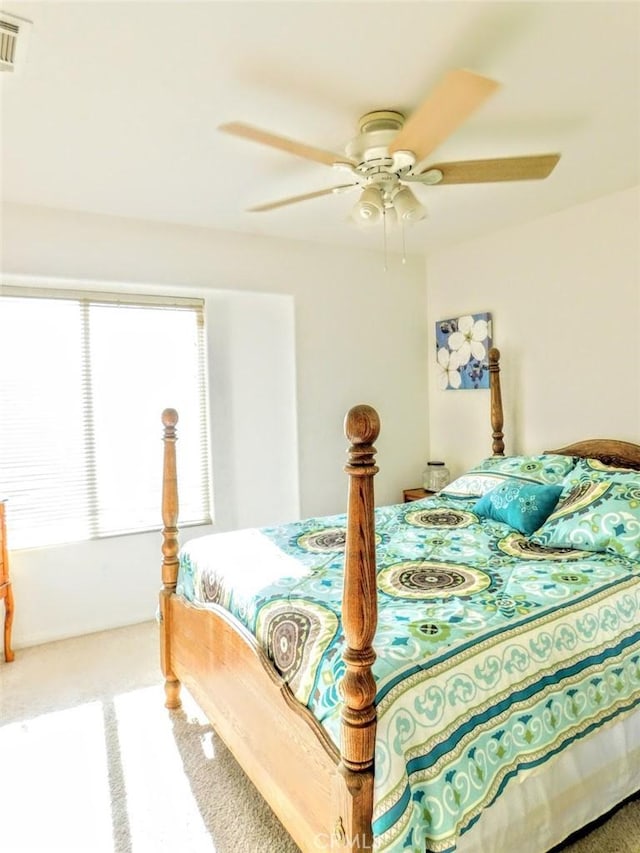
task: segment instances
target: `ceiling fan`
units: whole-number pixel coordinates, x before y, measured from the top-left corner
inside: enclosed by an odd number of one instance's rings
[[[250,212],[263,212],[329,194],[361,188],[362,192],[353,212],[354,219],[363,223],[372,223],[389,216],[408,222],[419,220],[427,213],[409,186],[412,182],[427,185],[462,184],[543,179],[549,175],[561,157],[558,153],[489,159],[447,162],[423,165],[430,154],[474,112],[500,86],[496,81],[464,69],[456,69],[446,74],[417,109],[408,118],[394,110],[377,110],[366,114],[359,120],[359,134],[346,145],[345,156],[298,142],[240,122],[225,123],[219,127],[221,131],[342,170],[350,176],[351,182],[251,207]]]

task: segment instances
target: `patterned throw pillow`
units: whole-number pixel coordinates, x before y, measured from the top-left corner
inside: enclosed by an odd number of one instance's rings
[[[629,480],[636,480],[640,479],[640,471],[632,469],[615,467],[607,465],[595,459],[585,458],[580,458],[571,472],[571,477],[565,482],[576,481],[586,479],[599,480],[606,475],[614,475],[618,481]]]
[[[533,542],[545,546],[564,547],[596,552],[608,552],[635,560],[640,559],[640,472],[624,469],[612,469],[591,460],[580,460],[575,476],[569,476],[555,510],[531,538]]]
[[[504,523],[528,536],[540,527],[554,509],[562,491],[562,486],[531,483],[521,480],[508,480],[481,497],[474,507],[474,513]]]
[[[487,458],[445,487],[441,493],[454,496],[482,496],[503,482],[515,478],[520,481],[550,485],[558,485],[562,483],[566,475],[574,468],[576,461],[575,457],[556,454],[538,454],[540,455],[497,456]]]

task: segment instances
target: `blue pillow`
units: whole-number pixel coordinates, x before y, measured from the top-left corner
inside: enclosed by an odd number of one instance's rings
[[[558,485],[543,485],[514,479],[504,482],[483,496],[475,505],[473,511],[478,515],[502,522],[528,536],[540,527],[555,508],[563,488]]]

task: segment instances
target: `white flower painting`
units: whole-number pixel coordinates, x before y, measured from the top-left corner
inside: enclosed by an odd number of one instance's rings
[[[492,343],[492,322],[490,313],[480,313],[436,322],[436,342],[439,385],[442,390],[489,388],[488,353]]]

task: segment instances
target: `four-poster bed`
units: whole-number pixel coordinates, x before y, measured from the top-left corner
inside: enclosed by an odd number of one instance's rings
[[[282,622],[272,621],[269,628],[261,628],[261,617],[275,603],[265,598],[255,608],[237,593],[235,608],[229,605],[235,593],[226,593],[227,579],[198,575],[198,545],[182,559],[184,574],[179,582],[178,503],[175,449],[177,414],[173,409],[163,412],[165,450],[163,486],[163,557],[160,601],[162,670],[165,677],[166,704],[171,710],[180,707],[180,684],[184,684],[207,714],[212,724],[302,850],[364,850],[395,833],[392,818],[407,822],[407,814],[423,801],[423,788],[409,788],[401,795],[387,795],[387,808],[376,807],[374,762],[381,773],[386,740],[401,737],[388,721],[398,712],[394,697],[399,688],[392,671],[374,651],[374,637],[382,643],[382,633],[377,634],[379,594],[384,599],[380,617],[384,627],[395,610],[402,613],[407,598],[415,598],[424,611],[417,622],[407,615],[407,624],[418,640],[397,637],[388,646],[413,644],[422,649],[427,635],[448,638],[438,651],[457,645],[464,652],[468,628],[479,615],[464,610],[472,599],[485,596],[485,611],[500,606],[486,618],[505,622],[505,636],[514,618],[521,618],[524,632],[532,618],[525,610],[533,606],[526,596],[509,594],[515,571],[509,561],[517,544],[519,557],[540,558],[540,544],[534,546],[498,528],[502,550],[497,562],[504,570],[507,586],[498,589],[488,571],[474,570],[463,560],[456,571],[449,571],[454,563],[430,560],[427,574],[416,559],[396,563],[387,556],[405,548],[397,533],[407,515],[410,524],[409,533],[434,558],[449,533],[455,534],[454,552],[460,548],[465,535],[479,520],[467,495],[455,495],[455,483],[451,497],[426,501],[422,510],[413,505],[374,511],[373,478],[377,470],[374,459],[379,423],[377,413],[369,406],[356,406],[347,415],[344,429],[351,445],[345,470],[349,477],[347,521],[326,520],[322,542],[312,540],[317,524],[297,529],[295,544],[289,546],[290,528],[273,529],[270,534],[284,551],[306,549],[303,556],[341,563],[344,552],[344,590],[341,603],[333,600],[335,583],[308,559],[305,573],[292,568],[298,587],[287,587],[290,603],[308,600],[307,577],[318,572],[332,610],[337,612],[331,641],[340,649],[340,656],[318,673],[309,688],[300,685],[298,669],[287,679],[289,633],[275,633]],[[604,465],[640,471],[640,446],[628,442],[602,440],[577,443],[540,457],[547,473],[557,485],[579,459],[599,460]],[[494,486],[508,469],[510,457],[504,457],[503,418],[499,374],[499,352],[490,351],[492,448],[496,465],[473,475],[473,483],[494,478]],[[639,580],[626,577],[627,565],[617,557],[608,557],[588,570],[611,575],[610,585],[622,585],[621,599],[628,607],[640,605]],[[575,825],[568,825],[567,832],[575,830],[639,788],[638,780],[625,779],[625,787],[604,795],[598,807],[589,805]],[[496,800],[501,822],[510,808],[502,807],[498,794],[506,786],[505,801],[521,789],[532,791],[540,781],[525,778],[525,785],[505,784],[517,772],[512,768],[496,778],[496,792],[485,795],[485,805]],[[474,850],[472,837],[498,836],[479,819],[482,807],[467,815],[459,850]],[[576,549],[567,556],[552,547],[548,554],[563,568],[562,585],[577,583]],[[640,701],[640,684],[636,684],[615,707],[616,713],[628,719],[634,704]],[[256,633],[282,644],[284,655],[276,667],[273,659],[248,625],[256,626]],[[436,775],[438,761],[428,763],[440,748],[439,742],[425,758],[407,749],[414,761],[429,767],[419,778]],[[325,698],[322,689],[336,697],[339,680],[342,708],[326,710],[323,723],[317,717]],[[211,536],[228,556],[239,541],[237,533]],[[442,584],[446,574],[446,582],[461,585],[461,600],[451,598],[451,591],[439,585],[435,595],[428,592],[429,584]],[[434,610],[433,601],[441,599],[455,616],[444,626]],[[418,833],[406,829],[404,849],[425,849]],[[529,759],[519,764],[521,774],[536,777],[538,760]],[[433,843],[433,849],[450,850],[453,836],[444,832]],[[327,630],[326,623],[303,623],[308,635],[317,637]],[[428,662],[418,660],[410,671],[412,679],[423,678]],[[253,574],[255,550],[250,546],[244,564],[248,579]],[[624,635],[625,649],[635,643],[640,647],[640,639],[630,628]],[[525,469],[524,477],[536,483],[538,458]],[[566,738],[582,742],[584,733],[575,722]],[[429,715],[428,702],[414,691],[412,701]],[[431,529],[444,517],[450,528],[433,536]],[[640,758],[640,746],[625,739],[625,748]],[[614,716],[613,709],[598,720],[598,728],[605,727]],[[488,740],[501,741],[501,728],[486,732]],[[467,733],[467,755],[475,756],[472,733]],[[460,767],[448,771],[447,785],[457,772],[462,779]],[[428,695],[429,687],[416,682],[415,690]],[[497,630],[485,628],[486,637],[503,636]],[[580,757],[575,747],[576,763],[590,761],[590,755]],[[327,658],[332,645],[327,639],[322,649]],[[574,789],[561,789],[564,797],[575,796]],[[519,719],[531,716],[523,703]],[[456,677],[462,685],[467,675],[462,669]],[[377,742],[378,716],[384,725]],[[526,574],[521,588],[534,582]],[[196,599],[201,586],[206,594],[203,600]],[[597,728],[593,722],[585,721],[582,728]],[[576,665],[576,654],[563,663]],[[491,667],[491,657],[477,667]],[[532,820],[540,820],[540,813],[533,811]],[[347,533],[343,541],[341,532],[343,522]],[[482,531],[494,529],[488,521]],[[497,709],[507,722],[506,710]],[[376,564],[376,549],[383,555]],[[402,666],[402,653],[394,653]],[[498,841],[490,849],[502,850]],[[237,566],[231,574],[243,573]],[[463,610],[454,610],[462,600]],[[585,618],[578,609],[576,619]]]

